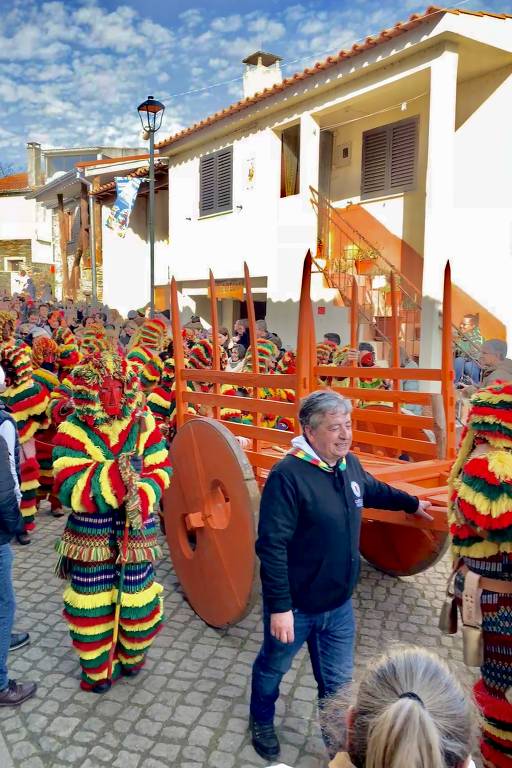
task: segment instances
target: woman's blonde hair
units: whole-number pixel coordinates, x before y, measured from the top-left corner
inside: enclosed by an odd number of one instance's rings
[[[460,768],[475,746],[478,722],[475,707],[470,695],[466,693],[445,662],[435,655],[421,648],[410,647],[397,649],[370,665],[359,687],[349,738],[349,751],[355,765],[361,768]]]

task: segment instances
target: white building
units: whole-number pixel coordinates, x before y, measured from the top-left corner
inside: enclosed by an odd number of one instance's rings
[[[245,259],[255,280],[269,324],[289,344],[295,343],[296,307],[303,258],[308,247],[315,254],[319,229],[309,187],[319,190],[338,211],[339,221],[361,233],[400,273],[414,282],[423,295],[422,336],[434,341],[421,349],[425,365],[438,360],[438,312],[445,260],[450,258],[454,283],[454,319],[466,311],[479,311],[484,336],[512,336],[512,312],[508,286],[512,277],[512,109],[512,17],[500,14],[430,10],[282,81],[278,58],[259,52],[247,60],[243,100],[158,144],[160,155],[169,157],[169,261],[186,301],[199,313],[206,313],[206,281],[210,267],[218,280],[233,281],[226,295],[235,295]],[[336,290],[327,289],[322,275],[317,275],[314,291],[323,313],[317,317],[319,330],[343,330],[345,308],[335,306]],[[245,309],[235,298],[222,301],[221,322],[228,324]],[[255,92],[267,78],[271,84],[263,91]]]

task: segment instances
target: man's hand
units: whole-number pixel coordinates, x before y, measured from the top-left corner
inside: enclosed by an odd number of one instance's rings
[[[290,609],[290,611],[278,613],[272,613],[270,617],[270,632],[273,637],[284,643],[292,643],[294,640],[294,620],[293,613]]]
[[[430,521],[434,519],[427,511],[432,505],[430,501],[424,500],[419,500],[418,508],[414,514],[414,517]]]

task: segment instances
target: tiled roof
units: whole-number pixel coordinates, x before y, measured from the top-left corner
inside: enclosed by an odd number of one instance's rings
[[[143,160],[149,158],[149,154],[141,154],[137,155],[132,155],[123,157],[119,156],[110,158],[105,158],[98,160],[94,160],[75,163],[75,167],[80,168],[113,164],[117,163],[128,162],[136,160]]]
[[[29,189],[28,180],[28,173],[20,173],[14,174],[0,178],[0,192],[23,191]]]
[[[157,144],[156,148],[165,148],[177,141],[238,112],[239,112],[304,80],[315,75],[320,71],[327,70],[343,61],[359,55],[365,51],[375,47],[411,30],[439,14],[449,13],[457,15],[462,14],[482,17],[486,16],[499,19],[505,19],[512,18],[509,14],[499,14],[483,11],[474,11],[459,9],[446,9],[436,6],[431,6],[422,14],[412,14],[406,22],[399,22],[389,29],[384,29],[377,35],[367,37],[363,43],[355,43],[350,50],[342,50],[337,54],[315,64],[287,78],[271,87],[239,101],[213,114]]]
[[[116,186],[115,180],[113,180],[100,186],[95,190],[91,191],[91,194],[95,196],[101,195],[115,190]],[[146,166],[142,166],[130,173],[126,175],[130,177],[143,178],[149,175],[149,168]],[[167,164],[164,162],[159,162],[157,161],[154,168],[155,174],[159,171],[167,168]]]

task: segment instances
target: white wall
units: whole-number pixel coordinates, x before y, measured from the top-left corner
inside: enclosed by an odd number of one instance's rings
[[[512,71],[510,67],[461,84],[458,91],[457,127],[455,137],[455,168],[453,238],[453,252],[450,256],[452,267],[452,278],[459,286],[492,312],[507,326],[508,342],[512,343],[512,304],[510,296],[510,287],[512,283],[512,134]]]
[[[110,211],[110,206],[102,206],[103,281],[103,302],[113,308],[118,309],[124,316],[129,310],[144,306],[149,300],[150,292],[149,245],[147,237],[146,197],[138,197],[130,218],[130,223],[124,238],[119,237],[117,233],[105,225]],[[155,198],[155,285],[168,283],[169,258],[170,254],[168,240],[168,195],[166,191],[159,191]]]
[[[0,240],[27,239],[32,239],[35,232],[35,200],[26,200],[22,195],[0,196]]]

